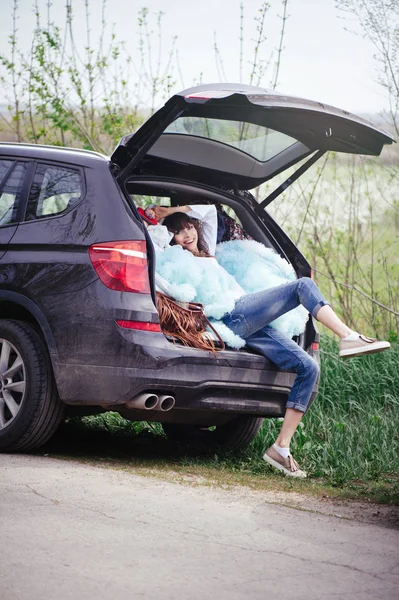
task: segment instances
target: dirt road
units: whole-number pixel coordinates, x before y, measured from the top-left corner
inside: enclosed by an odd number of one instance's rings
[[[38,456],[0,455],[0,599],[5,600],[92,600],[181,599],[253,600],[279,597],[285,600],[339,599],[344,600],[398,599],[399,595],[399,533],[394,511],[384,512],[383,507],[374,523],[353,519],[354,513],[321,514],[337,509],[324,505],[321,513],[316,502],[296,498],[297,508],[281,506],[279,496],[237,488],[232,491],[173,483],[165,480],[142,477],[128,472]]]

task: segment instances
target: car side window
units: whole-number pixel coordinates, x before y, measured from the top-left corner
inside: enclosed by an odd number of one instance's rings
[[[83,194],[83,188],[80,171],[74,169],[52,165],[38,164],[32,184],[29,196],[27,208],[26,220],[39,219],[58,214],[70,209],[77,204],[78,204]]]
[[[27,169],[27,164],[23,162],[19,162],[11,160],[0,160],[0,226],[8,225],[17,221],[17,211],[23,184]]]

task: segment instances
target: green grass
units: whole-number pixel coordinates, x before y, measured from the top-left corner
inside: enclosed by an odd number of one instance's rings
[[[337,357],[337,344],[327,336],[322,337],[322,367],[319,394],[295,435],[292,447],[299,462],[303,463],[313,476],[322,478],[334,485],[340,485],[353,481],[371,481],[390,473],[399,473],[399,456],[398,452],[399,428],[399,347],[396,343],[389,352],[343,361]],[[276,423],[266,421],[259,436],[252,444],[252,450],[256,452],[269,443],[276,433]]]
[[[399,344],[395,345],[389,352],[345,361],[337,359],[337,344],[327,336],[322,337],[322,373],[319,394],[294,437],[291,450],[301,466],[308,471],[310,478],[302,481],[294,481],[274,473],[262,460],[262,454],[275,438],[281,426],[281,419],[266,419],[258,436],[246,450],[237,455],[217,453],[211,456],[195,456],[184,447],[177,447],[167,441],[159,424],[128,422],[116,413],[108,413],[69,422],[65,429],[65,437],[54,441],[45,452],[109,464],[121,468],[132,468],[135,472],[158,476],[167,472],[169,477],[189,477],[200,478],[214,485],[245,485],[259,489],[292,490],[304,493],[352,498],[366,498],[381,502],[399,503]]]

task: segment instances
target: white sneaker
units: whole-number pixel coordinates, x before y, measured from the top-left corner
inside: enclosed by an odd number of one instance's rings
[[[374,338],[370,338],[360,334],[357,340],[340,340],[340,347],[339,356],[342,358],[346,358],[374,353],[381,352],[390,348],[391,344],[386,341],[378,341]]]
[[[266,462],[277,469],[283,472],[288,476],[300,478],[305,478],[307,477],[306,473],[300,469],[298,464],[290,454],[287,458],[284,458],[271,446],[266,452],[263,457]]]

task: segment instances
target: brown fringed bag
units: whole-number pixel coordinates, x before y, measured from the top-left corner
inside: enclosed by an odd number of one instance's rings
[[[209,321],[204,313],[204,309],[202,304],[194,302],[177,302],[170,297],[160,292],[156,292],[159,317],[162,330],[164,334],[179,339],[183,345],[194,347],[200,349],[214,352],[225,349],[225,344],[218,333]],[[220,348],[215,347],[214,341],[207,330],[208,327],[212,330],[221,344]]]

